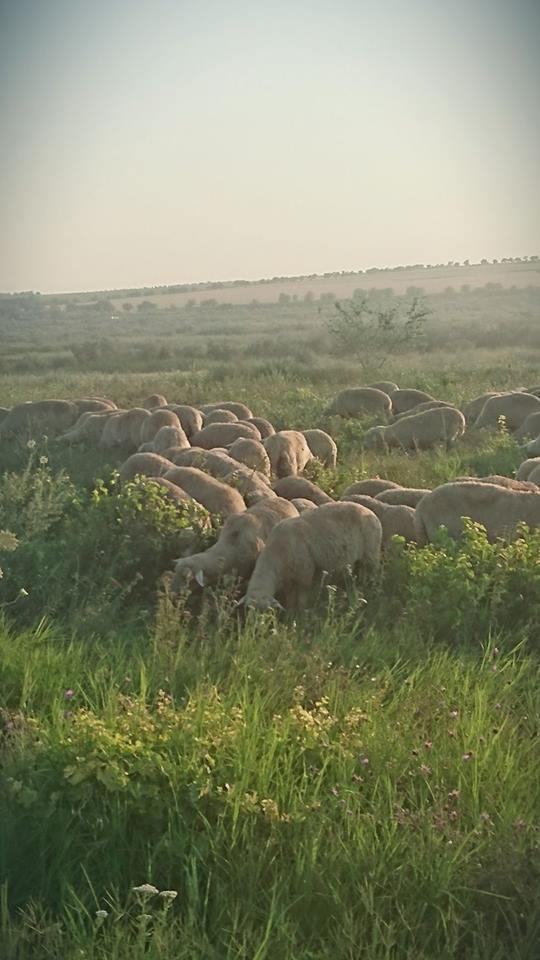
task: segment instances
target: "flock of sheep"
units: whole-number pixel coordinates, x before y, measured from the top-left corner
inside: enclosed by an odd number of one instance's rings
[[[203,588],[230,574],[247,583],[244,603],[257,608],[304,606],[313,587],[324,576],[331,580],[358,567],[374,572],[386,543],[396,534],[422,545],[430,543],[442,525],[454,537],[460,536],[464,516],[484,525],[490,540],[515,538],[520,522],[532,528],[540,526],[540,388],[485,394],[472,400],[462,411],[419,390],[399,389],[396,383],[386,381],[340,392],[326,412],[343,417],[376,417],[381,422],[367,431],[364,440],[366,448],[416,450],[454,444],[468,428],[498,427],[502,417],[516,439],[533,438],[524,446],[530,457],[519,467],[516,479],[498,476],[460,478],[431,490],[407,488],[379,477],[357,481],[347,488],[337,502],[302,474],[308,463],[315,459],[334,469],[338,446],[329,434],[321,430],[276,430],[268,420],[257,416],[242,402],[222,402],[199,407],[170,403],[159,393],[146,398],[141,407],[120,411],[112,401],[102,398],[37,401],[0,409],[0,437],[42,432],[58,434],[58,442],[124,449],[129,455],[119,470],[122,483],[141,475],[151,478],[177,504],[192,499],[224,520],[217,542],[207,550],[177,559],[171,585],[176,592],[195,581]]]

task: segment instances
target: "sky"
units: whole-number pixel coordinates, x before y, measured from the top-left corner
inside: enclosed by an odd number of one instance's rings
[[[76,291],[364,269],[368,267],[540,254],[540,3],[536,0],[370,0],[190,0],[0,0],[0,290]]]

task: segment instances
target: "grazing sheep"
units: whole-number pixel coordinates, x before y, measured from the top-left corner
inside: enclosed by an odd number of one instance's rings
[[[525,481],[529,480],[530,474],[540,466],[540,456],[530,458],[524,461],[517,470],[516,477],[517,481]]]
[[[540,433],[540,411],[531,413],[527,416],[521,425],[512,435],[515,440],[528,438],[532,439],[537,437]]]
[[[455,478],[454,482],[478,482],[495,484],[505,487],[509,489],[525,491],[536,491],[536,484],[527,481],[515,479],[500,475],[487,475],[489,476],[475,477],[468,476]]]
[[[79,410],[75,403],[65,400],[50,399],[39,401],[22,403],[12,407],[0,423],[0,437],[19,433],[32,434],[47,433],[47,435],[64,432],[73,425],[79,416]]]
[[[187,502],[193,499],[183,490],[175,484],[168,480],[163,476],[148,477],[148,483],[152,485],[157,485],[163,490],[167,499],[171,500],[176,504],[182,506]]]
[[[140,475],[151,477],[156,477],[163,476],[170,470],[174,468],[174,464],[170,461],[156,453],[150,452],[144,453],[136,453],[129,456],[119,469],[120,481],[125,482],[132,480],[135,476]]]
[[[382,528],[379,520],[369,509],[353,503],[329,503],[312,510],[307,510],[298,517],[281,521],[271,532],[265,548],[259,556],[249,583],[244,601],[247,606],[265,609],[282,605],[304,607],[311,591],[325,574],[333,578],[341,576],[361,564],[374,573],[380,563]]]
[[[416,509],[415,522],[418,542],[423,545],[432,541],[440,527],[444,526],[451,537],[458,539],[463,531],[463,518],[468,518],[483,525],[491,542],[501,538],[508,541],[516,538],[517,524],[524,523],[531,527],[540,526],[540,492],[524,492],[511,489],[495,484],[467,481],[446,483],[436,488],[423,498]]]
[[[299,498],[310,500],[316,505],[321,505],[325,503],[333,502],[331,497],[324,492],[319,486],[305,478],[294,475],[290,475],[278,480],[273,484],[273,488],[278,497],[284,498],[290,501]]]
[[[178,404],[167,404],[165,408],[173,411],[178,417],[181,426],[190,442],[194,434],[201,430],[204,424],[204,417],[200,410],[188,405]]]
[[[180,467],[172,465],[170,469],[164,474],[165,478],[176,484],[214,515],[220,515],[226,517],[232,514],[240,513],[246,510],[246,505],[241,495],[237,490],[194,467]]]
[[[64,434],[58,438],[58,442],[62,442],[74,444],[79,443],[85,443],[98,444],[100,440],[108,417],[117,413],[113,410],[109,410],[95,413],[89,412],[82,413],[72,428]]]
[[[300,431],[284,430],[274,434],[264,440],[264,446],[269,457],[273,474],[278,478],[294,475],[301,472],[309,461],[313,458],[305,437]]]
[[[367,385],[370,388],[379,390],[385,393],[390,396],[393,393],[399,389],[398,385],[392,381],[378,381],[380,382],[371,383]]]
[[[470,401],[465,407],[463,411],[467,424],[474,424],[478,418],[483,409],[487,400],[500,396],[500,392],[493,391],[482,394]]]
[[[252,425],[237,423],[219,423],[206,426],[192,437],[192,445],[200,447],[204,449],[210,450],[216,447],[227,447],[240,437],[244,438],[260,440],[261,438],[258,430]]]
[[[239,422],[243,422],[255,426],[259,431],[262,441],[276,432],[273,426],[267,419],[260,417],[252,417],[245,420],[240,420]]]
[[[142,402],[141,406],[149,410],[154,410],[154,409],[167,406],[167,401],[164,395],[155,393],[149,396]]]
[[[202,405],[198,407],[205,415],[219,409],[220,410],[228,410],[235,414],[239,420],[250,420],[253,416],[252,411],[244,404],[240,402],[230,401],[223,401],[225,402]]]
[[[267,453],[261,441],[245,438],[239,438],[231,444],[228,451],[230,456],[234,459],[250,468],[259,472],[269,478],[271,471],[270,461]]]
[[[412,414],[388,426],[377,426],[367,431],[364,439],[367,448],[383,450],[394,447],[400,447],[407,450],[420,450],[429,449],[440,443],[445,443],[447,448],[458,438],[462,436],[465,430],[465,419],[462,413],[455,408],[449,407],[441,407],[416,414]]]
[[[271,531],[281,520],[298,516],[298,511],[288,501],[276,498],[259,502],[242,513],[229,516],[222,527],[219,538],[215,544],[206,551],[177,560],[171,586],[172,593],[177,592],[194,578],[201,587],[213,584],[223,576],[231,574],[245,580],[251,576],[258,557],[263,549]]]
[[[444,408],[449,407],[454,409],[453,404],[440,400],[431,400],[420,404],[412,409],[396,415],[392,418],[392,423],[396,422],[404,418],[412,415],[416,415],[430,409]]]
[[[76,405],[80,414],[87,412],[104,412],[117,409],[116,405],[113,401],[97,398],[81,398],[73,401]]]
[[[354,494],[342,499],[348,502],[353,502],[368,508],[379,518],[382,528],[382,542],[384,547],[396,534],[402,537],[408,542],[414,542],[416,538],[415,521],[415,508],[401,504],[397,505],[389,504],[369,496]]]
[[[391,414],[392,402],[387,394],[380,390],[365,387],[363,388],[349,388],[340,392],[328,406],[326,413],[340,416],[346,418],[360,418],[366,416],[377,416],[387,420]]]
[[[136,453],[157,452],[153,442],[149,441],[140,445],[137,449]],[[164,456],[168,459],[172,461],[172,457],[168,455],[170,450],[183,449],[174,447],[172,448],[168,448],[164,450],[159,451],[160,455]],[[164,429],[170,429],[168,428],[161,428]]]
[[[10,411],[10,408],[2,407],[0,407],[0,423],[6,418]]]
[[[143,408],[135,408],[127,411],[119,410],[108,416],[99,441],[100,446],[107,449],[124,446],[137,450],[140,445],[140,437],[142,425],[151,417],[149,411]]]
[[[530,442],[525,445],[526,452],[534,456],[540,455],[540,435]]]
[[[347,499],[348,496],[358,494],[373,497],[385,490],[400,488],[400,485],[392,481],[378,478],[370,478],[355,482],[347,487],[343,492],[340,499]]]
[[[398,389],[392,393],[391,401],[392,411],[394,415],[412,410],[417,406],[422,403],[435,400],[435,398],[429,394],[423,391],[414,389]]]
[[[540,397],[540,385],[536,385],[532,387],[525,389],[525,391],[524,392]]]
[[[376,494],[375,498],[380,502],[392,505],[403,505],[415,508],[424,496],[432,491],[428,489],[418,488],[394,488]]]
[[[139,443],[145,443],[153,440],[160,429],[165,426],[171,426],[176,428],[182,430],[179,418],[173,411],[167,409],[159,408],[152,412],[144,419],[140,430]]]
[[[217,423],[233,423],[238,422],[238,417],[232,411],[223,409],[217,409],[205,414],[204,421],[204,425],[206,426]]]
[[[327,433],[319,429],[309,429],[302,432],[307,442],[313,457],[322,462],[325,467],[333,469],[336,467],[337,457],[337,445],[331,436]]]
[[[269,483],[269,479],[261,473],[253,470],[229,456],[228,452],[215,450],[208,451],[193,447],[189,450],[180,450],[170,457],[177,466],[194,466],[216,478],[222,480],[241,492],[247,501],[257,498],[267,498],[276,496]]]
[[[152,441],[155,452],[162,453],[169,448],[173,447],[182,449],[189,448],[190,444],[181,426],[163,426],[157,432]]]
[[[497,427],[501,417],[505,418],[507,428],[512,432],[517,431],[529,414],[540,411],[540,398],[533,395],[520,392],[509,392],[488,399],[474,425],[476,429],[487,427]]]
[[[305,498],[301,498],[295,497],[289,502],[295,506],[299,514],[303,513],[306,510],[312,509],[316,509],[317,505],[311,500]]]
[[[534,484],[540,488],[540,464],[532,470],[529,476],[529,482]]]

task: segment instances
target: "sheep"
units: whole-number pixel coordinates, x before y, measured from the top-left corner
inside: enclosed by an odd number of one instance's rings
[[[98,444],[100,440],[108,417],[117,413],[113,410],[109,410],[95,413],[89,412],[82,413],[72,428],[64,434],[58,438],[58,442],[73,443],[87,443]]]
[[[162,491],[163,489],[166,498],[172,501],[177,505],[182,506],[188,501],[194,500],[182,489],[163,476],[157,476],[153,477],[148,477],[148,484],[159,486]]]
[[[300,431],[284,430],[276,433],[265,439],[263,443],[270,460],[272,472],[278,479],[299,473],[303,470],[308,462],[313,458],[305,437]]]
[[[165,426],[172,426],[182,430],[178,416],[173,411],[160,408],[152,412],[143,420],[139,437],[139,442],[144,443],[152,441],[160,429]]]
[[[504,417],[507,428],[512,432],[517,431],[529,414],[540,410],[540,398],[533,395],[520,392],[508,392],[487,400],[474,425],[476,430],[486,427],[497,427],[500,418]]]
[[[370,572],[375,572],[380,562],[382,535],[380,520],[367,508],[351,503],[330,503],[302,513],[299,517],[284,520],[272,529],[264,550],[258,558],[243,601],[247,606],[265,610],[280,605],[280,600],[287,606],[305,606],[311,590],[324,575],[332,577],[341,576],[362,563]]]
[[[533,440],[526,444],[525,448],[528,454],[535,456],[540,455],[540,436],[538,436]]]
[[[218,423],[205,426],[192,437],[192,444],[209,450],[216,447],[228,446],[240,437],[261,440],[260,434],[256,427],[252,425],[235,423]]]
[[[317,505],[311,500],[305,498],[301,498],[295,497],[289,502],[295,506],[299,514],[303,513],[306,510],[312,509],[316,509]]]
[[[340,500],[347,502],[353,502],[368,508],[379,518],[382,528],[382,546],[386,546],[393,536],[397,535],[402,537],[408,542],[414,542],[416,538],[415,521],[415,511],[413,507],[402,504],[389,504],[369,496],[353,494]]]
[[[157,453],[149,452],[145,453],[136,453],[129,456],[119,469],[120,481],[125,482],[132,480],[135,476],[140,475],[151,477],[157,477],[162,476],[175,467],[173,463]]]
[[[380,381],[378,382],[367,384],[368,388],[380,390],[390,396],[399,389],[398,385],[392,381]]]
[[[40,401],[21,403],[11,408],[0,424],[0,437],[18,433],[35,434],[44,432],[48,434],[55,433],[62,433],[72,426],[79,417],[79,410],[75,403],[65,400],[48,399]]]
[[[261,473],[268,478],[270,477],[271,469],[270,461],[267,453],[261,441],[247,438],[239,438],[231,444],[228,451],[229,456],[248,467]]]
[[[180,467],[172,465],[164,474],[165,478],[176,484],[214,515],[228,516],[235,513],[240,513],[246,510],[246,505],[240,493],[228,485],[212,477],[195,467]]]
[[[540,385],[535,385],[535,386],[528,388],[526,388],[524,392],[540,397]]]
[[[162,453],[169,448],[173,447],[178,448],[189,448],[190,444],[181,426],[163,426],[157,432],[152,441],[155,452]]]
[[[81,398],[73,401],[76,405],[80,414],[87,412],[104,412],[117,409],[116,404],[112,401],[106,399],[96,398]]]
[[[258,429],[262,440],[263,440],[275,433],[275,430],[273,426],[267,419],[260,417],[252,417],[245,420],[240,420],[239,422],[253,425]]]
[[[205,414],[204,421],[204,425],[206,426],[217,423],[233,423],[238,422],[238,417],[232,411],[223,409],[217,409]]]
[[[364,440],[367,448],[385,450],[392,447],[399,447],[410,450],[429,449],[440,443],[445,443],[447,448],[458,438],[462,436],[465,430],[465,419],[462,413],[455,408],[449,407],[441,407],[408,416],[389,426],[380,426],[374,427],[367,431]]]
[[[488,476],[476,477],[467,476],[455,478],[453,482],[478,482],[495,484],[505,487],[509,489],[525,491],[536,491],[536,484],[527,481],[515,479],[500,475],[486,475]]]
[[[348,496],[357,494],[362,495],[367,495],[371,497],[375,497],[379,493],[385,490],[392,489],[397,489],[401,486],[393,481],[377,478],[370,478],[355,482],[347,487],[343,492],[340,499],[347,499]]]
[[[535,467],[531,472],[529,476],[529,482],[534,483],[535,485],[540,487],[540,463],[539,466]]]
[[[537,437],[540,433],[540,411],[536,411],[528,415],[517,430],[513,434],[513,438],[517,440],[528,438],[532,439]]]
[[[337,457],[337,445],[331,436],[327,433],[319,429],[309,429],[302,432],[306,440],[313,457],[322,462],[325,467],[333,469],[336,467]]]
[[[167,401],[164,395],[159,394],[155,393],[150,395],[142,402],[141,406],[146,409],[151,411],[161,407],[167,407]]]
[[[165,408],[173,411],[178,417],[181,426],[190,442],[194,434],[201,430],[204,424],[204,417],[201,411],[192,406],[181,404],[167,404]]]
[[[280,497],[284,498],[290,501],[294,499],[299,498],[310,500],[316,505],[332,502],[332,498],[314,483],[305,478],[294,475],[291,475],[277,480],[273,485],[274,492]]]
[[[263,549],[271,531],[281,520],[299,516],[298,511],[286,500],[278,498],[259,502],[242,513],[234,514],[228,517],[222,528],[217,542],[206,551],[182,558],[177,560],[170,590],[175,594],[193,578],[202,587],[213,584],[223,576],[232,574],[244,580],[248,580],[254,569],[257,558]]]
[[[360,418],[366,416],[375,415],[387,420],[391,414],[392,402],[389,396],[381,390],[366,387],[364,388],[349,388],[340,392],[329,405],[326,410],[326,414],[334,414],[346,418]]]
[[[422,403],[435,400],[433,396],[423,391],[415,389],[398,389],[392,393],[391,399],[392,413],[395,415],[412,410],[417,406]]]
[[[0,424],[6,418],[10,411],[10,408],[2,407],[0,407]]]
[[[444,408],[449,407],[454,408],[453,404],[440,400],[430,400],[415,406],[412,410],[408,410],[402,413],[396,414],[392,419],[392,423],[397,422],[402,419],[409,416],[418,414],[431,409]]]
[[[193,447],[188,450],[180,450],[170,457],[177,466],[194,466],[227,483],[240,491],[247,501],[252,501],[257,498],[275,497],[276,495],[270,486],[269,479],[261,473],[253,470],[233,459],[227,452],[214,450],[209,451]]]
[[[540,456],[530,458],[524,461],[517,470],[516,477],[517,481],[524,481],[529,480],[530,474],[540,466]]]
[[[108,416],[99,441],[99,445],[104,448],[112,448],[120,446],[132,447],[136,451],[140,445],[140,438],[142,427],[152,416],[146,408],[134,408],[127,411],[119,410]]]
[[[394,488],[376,494],[375,498],[380,502],[392,505],[403,505],[415,508],[425,495],[431,492],[428,488]]]
[[[516,538],[518,524],[524,523],[533,528],[540,525],[540,492],[524,492],[489,483],[467,481],[446,483],[436,488],[422,499],[416,509],[415,523],[418,543],[422,545],[432,541],[440,527],[444,526],[452,538],[458,539],[463,531],[463,518],[467,517],[485,527],[490,543],[499,538],[509,541]]]
[[[500,392],[494,391],[482,394],[470,401],[465,407],[463,411],[467,424],[474,424],[478,418],[487,400],[500,396]]]
[[[235,414],[239,420],[250,420],[253,416],[252,411],[244,403],[233,401],[224,401],[224,402],[208,404],[200,406],[199,407],[202,413],[206,414],[218,409],[221,410],[228,410]]]

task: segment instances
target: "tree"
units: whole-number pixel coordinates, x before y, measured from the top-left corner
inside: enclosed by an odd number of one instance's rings
[[[366,294],[362,300],[357,299],[343,303],[338,301],[334,304],[336,312],[327,321],[327,327],[334,342],[335,351],[339,354],[356,359],[365,371],[369,369],[380,370],[391,356],[406,347],[411,347],[420,343],[424,333],[425,323],[431,312],[421,297],[416,295],[409,301],[402,300],[389,306],[374,308]]]
[[[132,311],[133,307],[133,305],[129,302],[124,302],[122,306],[122,309],[127,312],[128,312]]]

